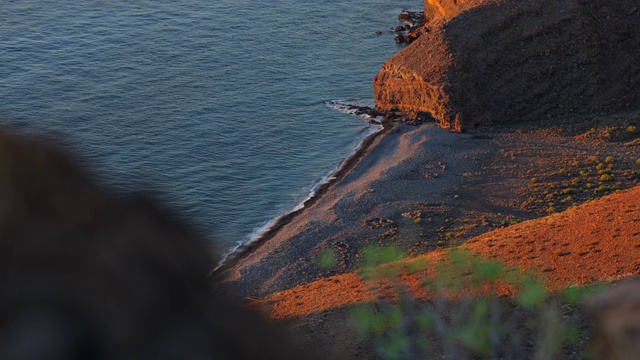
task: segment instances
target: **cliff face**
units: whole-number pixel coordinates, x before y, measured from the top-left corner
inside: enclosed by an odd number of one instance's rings
[[[635,0],[606,1],[601,0],[425,0],[425,15],[428,20],[424,35],[386,62],[373,83],[379,111],[400,111],[416,118],[430,113],[445,129],[459,130],[481,124],[504,123],[534,120],[542,117],[615,111],[640,108],[640,4]]]
[[[486,2],[486,0],[425,0],[425,17],[428,22],[438,17],[442,17],[448,20],[457,15],[461,12],[469,8],[477,6],[482,2]]]

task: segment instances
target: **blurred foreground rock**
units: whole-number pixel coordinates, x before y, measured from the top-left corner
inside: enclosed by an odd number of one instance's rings
[[[213,264],[207,248],[179,222],[162,212],[154,202],[137,196],[125,201],[111,198],[77,165],[55,148],[41,142],[0,133],[0,359],[203,359],[290,358],[294,356],[283,340],[255,316],[210,293],[208,275]]]
[[[624,360],[640,359],[640,279],[628,281],[624,281],[613,286],[603,293],[595,297],[589,302],[588,307],[594,318],[596,331],[592,343],[593,359]]]

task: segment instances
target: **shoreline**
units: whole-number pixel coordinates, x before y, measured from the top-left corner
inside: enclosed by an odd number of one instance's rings
[[[349,173],[370,151],[375,140],[383,137],[399,125],[391,121],[381,122],[383,128],[369,135],[363,139],[360,145],[354,152],[344,159],[335,171],[329,175],[326,181],[318,186],[316,190],[312,192],[308,198],[289,212],[275,219],[272,224],[254,240],[239,248],[239,251],[230,253],[220,264],[211,271],[210,278],[215,279],[222,275],[227,271],[235,266],[240,261],[255,251],[273,237],[284,227],[327,194],[329,189],[345,178]]]
[[[547,215],[550,201],[554,202],[554,213],[589,200],[595,191],[599,196],[630,187],[640,180],[640,174],[634,172],[636,159],[640,157],[640,148],[631,148],[622,143],[603,143],[583,138],[582,132],[589,129],[575,129],[573,136],[550,136],[546,125],[529,126],[521,125],[510,128],[480,128],[471,133],[451,133],[429,122],[414,126],[394,119],[383,123],[384,129],[366,138],[359,149],[346,159],[328,182],[318,187],[316,195],[306,201],[303,208],[283,216],[265,233],[211,274],[218,291],[232,293],[242,298],[259,298],[325,277],[352,271],[357,268],[366,245],[394,245],[410,256],[427,253],[440,248],[459,245],[469,239],[495,229]],[[614,174],[620,185],[595,190],[591,185],[600,181],[595,157],[606,158],[610,156],[615,160]],[[322,268],[316,261],[327,251],[333,255],[336,264],[330,269]],[[548,191],[555,188],[553,199],[549,200]],[[566,194],[562,190],[566,187],[573,189]],[[575,185],[576,176],[583,180]]]

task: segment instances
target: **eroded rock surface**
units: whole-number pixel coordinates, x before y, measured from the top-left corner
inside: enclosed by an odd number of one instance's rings
[[[536,120],[548,117],[619,111],[640,108],[640,29],[640,4],[635,0],[608,1],[558,0],[425,0],[426,27],[424,35],[386,62],[374,81],[377,111],[398,111],[418,118],[432,115],[443,128],[460,131],[471,126]]]
[[[466,9],[477,6],[482,3],[488,1],[484,0],[425,0],[425,19],[428,21],[441,17],[446,19],[450,19]]]

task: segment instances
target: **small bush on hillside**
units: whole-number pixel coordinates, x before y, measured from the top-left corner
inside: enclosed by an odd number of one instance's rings
[[[373,288],[382,291],[387,300],[375,304],[358,307],[354,312],[353,316],[362,336],[373,342],[377,355],[384,359],[410,359],[433,358],[459,359],[486,358],[529,358],[552,359],[562,358],[562,351],[568,346],[573,346],[572,352],[578,353],[586,346],[588,338],[584,329],[570,324],[560,315],[565,305],[579,303],[592,289],[572,287],[555,296],[548,293],[541,278],[533,274],[516,270],[496,261],[488,260],[461,250],[450,250],[441,261],[434,263],[410,259],[381,266],[385,260],[397,260],[400,255],[398,250],[369,248],[365,250],[361,273]],[[434,269],[433,275],[424,277],[421,289],[427,294],[425,299],[418,299],[401,280],[408,274],[419,274]]]

